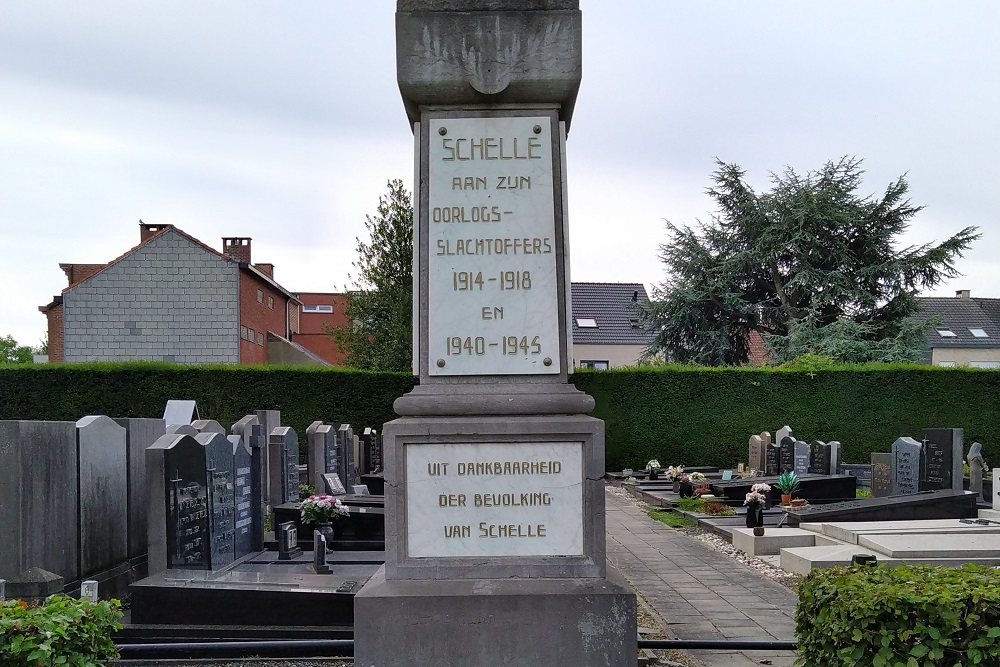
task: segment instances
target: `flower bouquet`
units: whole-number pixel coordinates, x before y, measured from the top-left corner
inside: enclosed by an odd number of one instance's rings
[[[670,480],[675,481],[680,479],[683,473],[683,466],[671,466],[666,469],[665,473]]]
[[[654,458],[648,461],[647,464],[646,469],[649,474],[649,479],[654,480],[658,478],[659,470],[662,468],[658,460]]]
[[[310,524],[330,523],[340,517],[349,515],[349,511],[339,498],[327,495],[313,495],[302,501],[301,506],[301,516],[303,523]]]
[[[767,494],[771,491],[771,487],[765,483],[757,483],[752,486],[750,492],[746,493],[744,504],[747,508],[746,522],[747,528],[753,528],[755,535],[763,535],[763,508],[767,501]]]

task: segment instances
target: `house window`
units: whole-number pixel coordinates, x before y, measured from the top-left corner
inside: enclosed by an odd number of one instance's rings
[[[956,337],[958,335],[952,331],[948,329],[937,329],[938,335],[944,338]]]
[[[268,296],[268,308],[273,310],[274,308],[274,301],[273,297]]]
[[[263,303],[263,297],[264,295],[262,290],[258,289],[257,292],[257,300],[259,303]]]
[[[989,337],[985,330],[980,328],[969,328],[969,332],[976,338],[987,338]]]
[[[246,326],[241,326],[240,329],[240,334],[242,339],[247,340],[248,338],[248,330]]]
[[[640,322],[638,318],[630,318],[630,320],[629,320],[631,328],[635,329],[639,329],[640,327]]]
[[[303,304],[302,309],[303,313],[333,313],[333,305],[319,304]]]
[[[257,343],[258,345],[263,346],[264,342],[264,338],[263,333],[258,332],[256,335]]]
[[[1000,361],[970,361],[969,366],[975,368],[984,368],[993,369],[1000,368]]]
[[[255,332],[252,328],[248,328],[248,335],[247,340],[251,341],[252,343],[255,339]]]
[[[577,318],[576,321],[578,327],[583,328],[597,328],[597,324],[595,319],[591,318]]]
[[[609,362],[606,360],[584,360],[580,362],[580,368],[587,368],[599,370],[609,370]]]

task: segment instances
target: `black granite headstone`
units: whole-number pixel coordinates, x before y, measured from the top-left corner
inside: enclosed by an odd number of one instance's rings
[[[824,475],[831,474],[831,447],[825,443],[817,440],[812,442],[809,447],[809,452],[810,458],[808,472],[812,474],[819,474]]]
[[[970,518],[976,515],[976,505],[975,494],[950,490],[925,492],[886,498],[873,498],[827,504],[816,504],[787,510],[790,524],[794,526],[804,522],[824,522],[829,523],[863,521],[901,521],[921,519],[939,519]]]
[[[327,564],[327,544],[325,536],[317,531],[314,534],[314,558],[313,567],[316,574],[329,574],[332,570],[331,566]]]
[[[354,482],[354,461],[353,454],[354,448],[353,439],[354,437],[353,430],[350,424],[341,424],[337,431],[339,467],[338,473],[345,488],[349,488]]]
[[[227,437],[233,448],[233,465],[234,469],[233,492],[235,503],[235,515],[234,528],[235,532],[234,551],[234,559],[239,560],[256,551],[254,535],[254,517],[255,509],[259,510],[259,501],[255,502],[253,481],[252,455],[249,447],[243,440],[241,436],[234,435]]]
[[[302,549],[298,547],[298,541],[297,528],[294,522],[289,521],[279,524],[277,533],[278,537],[278,556],[279,560],[290,560],[302,553]]]
[[[964,438],[964,429],[925,429],[924,434],[920,490],[962,489],[962,465]]]
[[[180,436],[172,448],[165,451],[165,464],[167,501],[167,541],[168,569],[209,569],[210,564],[209,539],[209,492],[205,449],[193,436]]]
[[[364,462],[362,474],[367,474],[382,471],[382,447],[378,432],[370,427],[366,427],[363,432],[362,437],[362,444],[364,455]]]
[[[849,475],[857,478],[859,486],[871,486],[872,480],[872,469],[870,464],[855,464],[841,463],[838,467],[839,473]]]
[[[795,467],[795,438],[790,436],[784,438],[779,445],[779,473],[794,471]]]
[[[766,475],[772,476],[780,474],[780,447],[776,445],[768,445],[766,448],[766,464],[765,471]]]
[[[793,470],[798,477],[809,473],[810,447],[807,442],[795,440],[793,447]]]

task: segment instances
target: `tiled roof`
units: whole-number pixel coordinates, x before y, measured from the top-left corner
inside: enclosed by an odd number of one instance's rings
[[[572,330],[574,343],[585,344],[646,345],[651,342],[653,336],[638,326],[637,313],[637,304],[646,303],[649,299],[642,283],[605,283],[573,282],[571,286],[572,300]],[[592,319],[597,327],[579,327],[578,322],[582,319]]]
[[[928,348],[1000,348],[1000,299],[982,298],[938,297],[920,297],[917,317],[939,317],[944,321],[930,330],[927,335]],[[981,329],[986,333],[986,337],[976,337],[971,333],[970,329]],[[953,332],[956,336],[940,336],[941,329]]]

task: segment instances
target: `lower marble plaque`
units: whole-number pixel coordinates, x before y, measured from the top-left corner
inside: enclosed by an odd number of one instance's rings
[[[583,442],[548,443],[409,444],[405,446],[407,553],[409,557],[520,556],[583,555]]]

